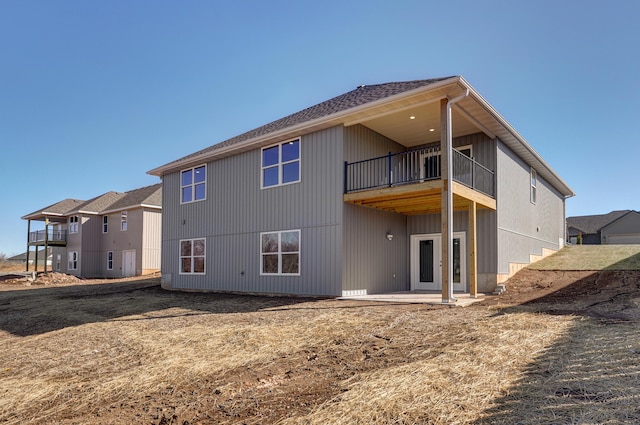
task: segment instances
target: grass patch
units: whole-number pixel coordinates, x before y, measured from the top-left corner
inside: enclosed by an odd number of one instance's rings
[[[633,324],[606,326],[591,319],[569,315],[552,315],[520,308],[476,307],[467,308],[347,301],[164,292],[155,285],[124,283],[0,291],[0,339],[2,362],[0,369],[0,423],[119,424],[123,423],[310,424],[473,424],[640,423],[640,328]]]
[[[575,245],[568,246],[556,253],[529,266],[529,268],[536,270],[558,270],[579,271],[616,270],[640,270],[640,245]]]

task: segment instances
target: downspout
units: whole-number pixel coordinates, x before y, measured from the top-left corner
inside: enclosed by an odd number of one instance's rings
[[[447,233],[446,237],[448,260],[447,265],[448,280],[448,299],[441,302],[446,303],[452,303],[456,301],[453,291],[453,195],[452,190],[453,186],[452,153],[452,115],[451,111],[454,104],[469,96],[469,90],[467,87],[464,93],[454,98],[447,101],[446,109],[447,131],[446,133],[447,141],[447,212],[448,216],[447,221]]]

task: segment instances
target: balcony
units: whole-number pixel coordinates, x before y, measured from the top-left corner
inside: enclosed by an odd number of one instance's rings
[[[408,215],[440,212],[442,191],[444,183],[441,173],[441,156],[439,146],[431,146],[351,163],[345,163],[344,201],[356,204]],[[466,210],[472,201],[481,208],[495,209],[495,173],[454,148],[452,154],[452,168],[453,176],[452,189],[454,201],[454,210]]]
[[[44,230],[40,230],[29,233],[29,237],[28,244],[31,246],[44,246],[45,244],[49,246],[66,246],[67,240],[67,231],[60,229],[49,229],[48,231]]]

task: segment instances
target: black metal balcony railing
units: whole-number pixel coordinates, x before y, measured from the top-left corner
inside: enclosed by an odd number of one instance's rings
[[[48,232],[45,230],[40,230],[29,233],[29,243],[46,242],[44,241],[55,242],[66,242],[67,238],[67,230],[49,229]]]
[[[427,181],[441,178],[441,158],[439,146],[432,146],[384,156],[351,163],[345,163],[345,174],[344,189],[345,193],[369,189],[407,184]],[[453,148],[452,164],[453,178],[456,181],[490,196],[495,198],[495,173]]]

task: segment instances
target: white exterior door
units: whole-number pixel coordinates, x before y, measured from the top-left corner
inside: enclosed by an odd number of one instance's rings
[[[124,250],[122,254],[122,277],[128,277],[135,276],[136,266],[136,250]]]
[[[440,234],[419,234],[410,236],[410,248],[411,290],[429,290],[440,291],[442,288],[442,264],[441,257],[442,249],[441,247],[442,239]],[[456,232],[453,236],[453,280],[454,284],[453,289],[457,291],[462,291],[466,290],[466,243],[465,232]]]

